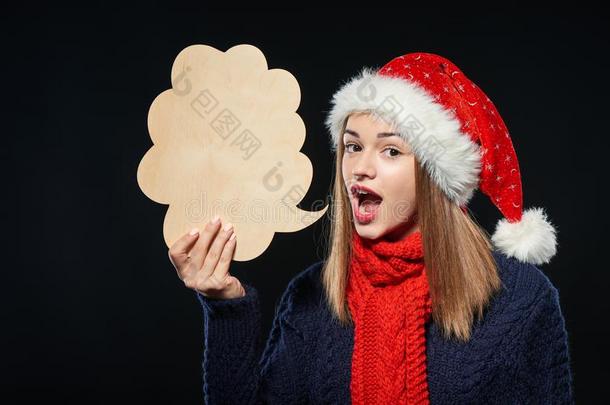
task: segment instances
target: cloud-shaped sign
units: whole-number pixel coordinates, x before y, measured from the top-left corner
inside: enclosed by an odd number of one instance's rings
[[[246,261],[258,257],[269,246],[275,232],[296,232],[312,224],[324,215],[329,205],[313,212],[301,210],[296,206],[305,195],[312,181],[313,169],[309,158],[300,151],[305,139],[305,125],[296,111],[300,102],[300,88],[294,76],[284,69],[268,69],[264,54],[254,46],[244,44],[235,46],[224,52],[206,45],[193,45],[182,50],[175,59],[171,70],[172,87],[158,95],[151,104],[148,115],[148,130],[154,145],[149,149],[140,162],[137,173],[138,183],[145,195],[156,202],[169,205],[164,222],[163,232],[167,247],[193,227],[201,228],[217,213],[224,223],[231,222],[238,240],[233,260]]]

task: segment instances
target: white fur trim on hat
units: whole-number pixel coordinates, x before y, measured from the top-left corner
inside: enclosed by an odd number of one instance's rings
[[[504,218],[497,223],[495,231],[492,237],[492,241],[497,248],[508,256],[514,257],[523,262],[534,264],[541,264],[546,263],[556,254],[556,231],[552,224],[548,221],[547,217],[542,208],[531,208],[523,212],[521,221],[511,223]]]
[[[376,70],[366,67],[361,72],[346,83],[333,96],[333,106],[326,120],[326,125],[331,135],[331,147],[334,152],[342,139],[341,128],[350,114],[356,112],[369,111],[395,126],[396,130],[412,149],[415,155],[434,181],[449,199],[463,206],[467,204],[478,187],[481,168],[480,146],[471,140],[469,135],[461,131],[461,124],[456,116],[436,101],[435,97],[414,81],[378,74]]]

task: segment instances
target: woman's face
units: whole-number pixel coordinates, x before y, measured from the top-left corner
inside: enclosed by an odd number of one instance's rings
[[[372,239],[383,237],[388,240],[399,240],[419,229],[415,217],[416,212],[415,185],[415,159],[407,143],[397,134],[392,135],[394,129],[381,119],[376,119],[368,113],[354,113],[348,117],[346,128],[342,139],[344,150],[342,162],[342,173],[350,200],[352,216],[356,230],[361,237]],[[352,187],[364,186],[378,195],[358,196],[358,192],[353,194]]]

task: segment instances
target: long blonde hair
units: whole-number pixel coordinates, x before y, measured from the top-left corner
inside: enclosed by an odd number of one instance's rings
[[[492,246],[488,233],[472,219],[468,211],[464,212],[458,205],[449,200],[430,178],[415,158],[417,219],[422,235],[424,250],[424,259],[432,304],[432,318],[447,339],[453,337],[462,342],[469,341],[475,317],[482,318],[485,307],[502,285],[492,252]],[[354,230],[349,198],[342,173],[343,148],[339,140],[335,162],[335,175],[331,185],[330,231],[327,236],[325,259],[322,269],[321,278],[327,303],[334,319],[344,326],[354,325],[347,303],[346,291],[351,253],[351,240]]]

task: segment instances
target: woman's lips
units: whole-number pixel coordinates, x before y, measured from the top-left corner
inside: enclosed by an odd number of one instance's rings
[[[355,184],[353,185],[352,185],[350,190],[352,194],[352,195],[359,196],[360,192],[363,191],[376,198],[381,199],[382,199],[381,195],[380,195],[374,190],[362,184]]]

